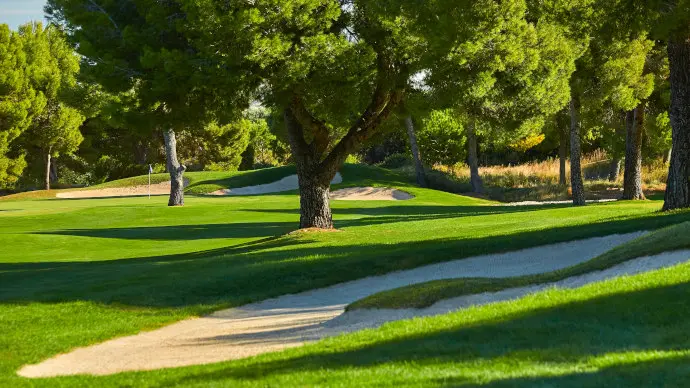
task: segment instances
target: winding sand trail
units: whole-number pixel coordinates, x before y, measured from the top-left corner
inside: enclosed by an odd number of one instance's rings
[[[332,335],[379,326],[385,322],[413,317],[440,314],[476,304],[482,304],[514,298],[552,286],[572,287],[612,277],[668,266],[688,260],[690,256],[688,251],[674,252],[650,258],[637,259],[608,270],[569,279],[556,283],[451,299],[422,310],[367,310],[344,313],[345,306],[355,301],[378,292],[432,280],[463,277],[507,277],[547,272],[568,267],[588,260],[645,233],[640,232],[544,246],[508,253],[481,256],[442,263],[358,280],[292,295],[288,295],[218,312],[205,317],[188,319],[157,330],[112,340],[59,355],[35,365],[26,365],[17,374],[26,377],[45,377],[82,374],[104,375],[127,371],[147,370],[221,362],[294,347]]]

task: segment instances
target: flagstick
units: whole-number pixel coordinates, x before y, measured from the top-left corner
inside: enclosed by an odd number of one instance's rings
[[[148,192],[148,197],[150,200],[151,196],[151,165],[149,165],[149,172],[148,177],[149,181]]]

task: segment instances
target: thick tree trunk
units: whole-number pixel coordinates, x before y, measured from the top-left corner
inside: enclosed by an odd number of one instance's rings
[[[176,148],[176,138],[174,130],[168,129],[163,132],[166,152],[167,167],[171,180],[171,188],[168,206],[184,206],[184,180],[183,175],[186,169],[186,166],[180,164],[178,160]]]
[[[629,200],[644,200],[645,198],[642,188],[642,165],[641,158],[642,142],[644,119],[644,104],[642,104],[632,111],[628,112],[626,116],[626,150],[624,180],[624,191],[622,199]]]
[[[689,180],[690,144],[690,39],[670,40],[667,46],[670,70],[671,98],[670,117],[673,134],[672,138],[673,144],[665,197],[664,210],[669,210],[690,207],[690,184]]]
[[[313,148],[303,143],[303,129],[288,107],[284,113],[285,122],[297,171],[300,193],[300,229],[316,228],[321,229],[334,229],[330,204],[330,184],[336,173],[339,163],[324,165],[316,156]]]
[[[476,129],[475,128],[474,123],[470,123],[467,127],[466,136],[467,134],[468,158],[468,162],[470,169],[470,180],[472,187],[474,193],[483,193],[484,191],[483,181],[479,173],[479,169],[477,145]]]
[[[323,229],[334,229],[329,197],[330,193],[330,181],[333,179],[328,179],[306,171],[313,171],[313,166],[298,161],[297,165],[300,194],[300,229],[314,228]]]
[[[576,206],[584,206],[586,203],[584,189],[584,184],[582,175],[581,160],[581,147],[580,143],[581,125],[579,114],[579,102],[572,98],[571,97],[570,106],[571,125],[570,132],[571,156],[571,184],[573,203]]]
[[[566,170],[567,166],[568,146],[567,142],[568,132],[564,127],[559,130],[559,139],[560,137],[559,146],[559,184],[563,186],[567,185],[567,172]]]
[[[51,179],[50,181],[51,171],[52,149],[49,148],[48,152],[46,154],[46,160],[45,181],[45,190],[50,190],[51,188]]]
[[[622,161],[620,157],[615,156],[611,161],[608,179],[611,182],[616,182],[620,174],[620,172]]]
[[[408,115],[405,119],[405,123],[412,153],[414,159],[416,175],[416,179],[419,186],[423,187],[427,187],[427,181],[425,172],[420,153],[418,146],[417,141],[414,124],[412,117]]]

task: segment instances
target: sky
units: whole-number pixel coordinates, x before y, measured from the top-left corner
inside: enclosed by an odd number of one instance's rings
[[[8,24],[10,28],[16,30],[18,26],[27,22],[37,20],[43,20],[43,8],[46,4],[46,0],[0,0],[0,24]]]

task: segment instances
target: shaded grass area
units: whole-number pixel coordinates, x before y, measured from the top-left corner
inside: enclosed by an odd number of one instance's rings
[[[681,318],[690,314],[690,265],[686,264],[671,268],[594,284],[572,290],[550,290],[513,301],[471,308],[445,315],[390,323],[380,328],[328,339],[303,347],[242,360],[208,365],[99,377],[77,376],[33,381],[39,385],[46,384],[116,386],[180,386],[191,387],[214,386],[260,387],[335,386],[392,386],[587,387],[621,386],[630,387],[683,387],[690,378],[690,322]]]
[[[184,208],[167,208],[165,198],[124,198],[71,200],[11,201],[0,203],[0,243],[3,248],[0,265],[0,386],[67,385],[159,386],[213,383],[215,378],[196,380],[193,372],[162,371],[142,378],[123,375],[105,379],[51,379],[34,381],[18,378],[14,373],[22,364],[33,363],[76,347],[161,326],[188,317],[289,293],[298,292],[377,274],[485,253],[506,251],[569,240],[662,227],[688,220],[688,213],[658,214],[659,202],[619,203],[575,208],[561,205],[535,209],[495,206],[487,201],[412,187],[405,179],[384,170],[347,166],[342,171],[347,184],[368,185],[383,184],[408,190],[417,198],[401,202],[333,202],[338,233],[284,235],[298,226],[298,196],[287,194],[252,197],[211,198],[190,196]],[[234,385],[236,381],[219,378],[219,385]],[[157,377],[173,373],[171,381]],[[258,385],[268,385],[270,376]],[[211,370],[199,369],[203,375]]]
[[[404,287],[375,294],[353,303],[348,306],[346,310],[388,308],[388,309],[423,308],[428,307],[441,300],[468,295],[490,292],[496,292],[507,289],[556,282],[567,278],[610,268],[626,261],[640,257],[671,251],[690,248],[690,221],[659,230],[612,249],[604,254],[590,260],[568,268],[547,273],[507,278],[466,278],[438,280]]]

